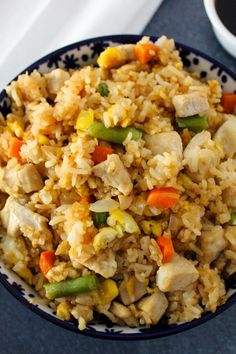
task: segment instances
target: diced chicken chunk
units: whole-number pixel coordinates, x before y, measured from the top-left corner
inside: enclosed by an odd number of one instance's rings
[[[130,277],[127,281],[122,281],[119,288],[119,292],[121,300],[124,305],[129,305],[137,301],[144,296],[147,292],[146,287],[134,277]]]
[[[4,192],[11,194],[22,192],[28,193],[40,190],[43,186],[43,181],[40,174],[36,168],[33,164],[29,163],[22,165],[14,162],[10,160],[6,167],[0,169],[0,189]]]
[[[194,173],[198,175],[198,179],[204,178],[209,172],[209,169],[217,165],[220,159],[220,154],[218,149],[212,143],[211,136],[208,131],[203,131],[197,134],[191,139],[189,143],[186,147],[184,151],[184,159],[188,168],[190,172],[194,174]]]
[[[28,193],[39,190],[44,187],[43,186],[44,184],[40,174],[33,164],[29,163],[23,166],[18,172],[18,177],[20,185],[25,192]]]
[[[208,102],[207,95],[201,92],[193,92],[195,93],[190,93],[179,95],[174,96],[173,99],[173,104],[175,108],[177,117],[185,117],[192,116],[192,115],[204,113],[206,111],[210,108]]]
[[[221,125],[217,131],[214,136],[214,140],[219,143],[222,147],[224,151],[227,158],[232,158],[236,151],[236,118],[232,119],[229,119]]]
[[[192,262],[177,254],[175,254],[170,262],[164,264],[158,269],[157,274],[157,285],[161,291],[166,292],[172,292],[178,290],[183,290],[190,284],[194,282],[198,279],[199,275],[197,270]]]
[[[137,307],[143,312],[143,316],[145,319],[147,324],[157,324],[166,311],[166,310],[168,306],[168,301],[166,297],[160,290],[156,288],[153,294],[144,298],[139,301]]]
[[[7,230],[8,234],[12,236],[16,236],[21,233],[26,237],[29,238],[34,248],[39,246],[45,249],[51,248],[52,235],[47,226],[47,219],[39,214],[23,206],[20,201],[13,197],[9,197],[4,208],[0,213],[3,225]]]
[[[107,160],[100,163],[93,167],[93,171],[96,176],[101,178],[106,186],[111,186],[114,188],[118,189],[121,193],[125,195],[129,195],[133,188],[133,185],[129,174],[123,163],[120,158],[117,154],[111,154],[107,156]]]
[[[208,230],[202,231],[200,238],[201,248],[203,252],[203,256],[201,258],[202,261],[209,264],[215,260],[219,255],[226,247],[227,246],[227,242],[225,238],[224,237],[224,231],[222,227],[218,225],[217,226],[213,226]]]
[[[223,194],[223,199],[224,201],[227,205],[228,206],[232,208],[236,208],[236,186],[230,186],[224,190],[222,196]]]
[[[64,70],[58,68],[54,70],[47,74],[45,74],[45,78],[46,80],[48,93],[52,95],[56,95],[64,84],[64,82],[70,78],[70,77],[69,73]]]
[[[153,135],[145,135],[144,138],[145,139],[147,148],[151,150],[154,155],[161,154],[165,152],[171,153],[174,152],[179,159],[182,159],[183,152],[183,148],[182,141],[178,133],[174,131],[170,131],[172,132],[165,132]]]
[[[136,320],[129,309],[123,305],[117,302],[113,302],[110,310],[114,315],[125,322],[128,326],[133,327],[137,326],[138,324],[137,320]]]
[[[107,249],[102,252],[95,256],[94,256],[83,262],[83,265],[106,278],[107,279],[111,277],[113,277],[116,272],[117,268],[117,263],[115,259],[115,256],[113,251],[109,249]]]

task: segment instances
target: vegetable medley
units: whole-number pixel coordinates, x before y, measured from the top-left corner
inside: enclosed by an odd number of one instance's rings
[[[38,71],[21,75],[6,88],[11,104],[11,112],[0,120],[0,149],[1,231],[0,256],[4,263],[35,288],[46,304],[55,309],[58,317],[66,320],[77,319],[80,330],[99,313],[115,323],[131,326],[154,325],[161,321],[172,323],[186,322],[198,318],[206,311],[213,311],[227,300],[226,292],[236,275],[236,119],[236,94],[230,93],[222,94],[220,85],[216,80],[202,81],[198,74],[185,71],[174,41],[163,36],[153,44],[146,36],[138,43],[106,48],[97,59],[98,67],[88,66],[78,70],[56,69],[42,76]]]

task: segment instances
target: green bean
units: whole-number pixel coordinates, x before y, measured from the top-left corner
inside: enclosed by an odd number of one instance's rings
[[[122,144],[130,132],[131,134],[132,132],[132,140],[139,140],[142,136],[142,131],[137,129],[133,127],[128,127],[124,128],[118,127],[110,128],[106,128],[104,124],[97,122],[93,122],[88,129],[88,134],[96,138],[107,141],[119,144]]]
[[[93,212],[92,216],[93,222],[95,226],[96,227],[98,228],[102,225],[106,224],[107,216],[108,218],[108,213],[104,212]]]
[[[82,277],[64,281],[46,284],[44,287],[46,291],[46,297],[50,300],[52,300],[56,298],[67,296],[79,293],[89,292],[95,290],[97,287],[99,282],[97,277],[93,275],[88,275]]]
[[[231,213],[231,217],[229,223],[231,225],[236,225],[236,214],[235,213]]]
[[[194,115],[194,116],[187,117],[181,118],[176,118],[177,123],[179,128],[187,128],[192,131],[195,132],[199,132],[208,128],[209,126],[207,117],[205,116]]]

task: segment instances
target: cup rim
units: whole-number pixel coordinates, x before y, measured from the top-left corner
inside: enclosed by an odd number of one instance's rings
[[[204,2],[204,4],[205,10],[209,19],[213,26],[217,27],[220,31],[223,31],[225,36],[227,36],[228,40],[229,40],[234,43],[235,43],[236,37],[235,35],[231,33],[221,20],[216,10],[215,1],[216,0],[203,0]]]

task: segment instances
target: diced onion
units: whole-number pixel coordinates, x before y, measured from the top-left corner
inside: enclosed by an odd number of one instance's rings
[[[90,208],[89,208],[91,211],[99,213],[100,212],[108,212],[115,209],[119,208],[119,203],[116,201],[110,198],[105,199],[99,200],[92,204],[90,204]]]

